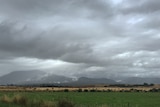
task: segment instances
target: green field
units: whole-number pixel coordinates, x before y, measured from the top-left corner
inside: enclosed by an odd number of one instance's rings
[[[9,97],[11,97],[18,94],[18,95],[22,95],[26,97],[27,97],[27,99],[31,101],[37,99],[35,100],[40,101],[44,100],[47,101],[56,102],[65,99],[74,103],[75,105],[75,107],[160,107],[160,94],[159,92],[153,93],[149,92],[145,93],[139,92],[141,93],[131,92],[0,92],[0,96],[2,99],[2,96],[6,95]],[[0,103],[0,107],[22,107],[15,104],[9,103],[5,103],[1,101]],[[106,106],[103,106],[104,105]]]

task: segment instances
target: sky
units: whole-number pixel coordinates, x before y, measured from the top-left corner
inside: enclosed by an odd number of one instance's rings
[[[83,76],[90,77],[98,77],[112,78],[121,77],[156,77],[160,76],[160,0],[0,0],[0,76],[1,76],[14,71],[22,71],[39,70],[44,72],[73,77],[79,77]]]

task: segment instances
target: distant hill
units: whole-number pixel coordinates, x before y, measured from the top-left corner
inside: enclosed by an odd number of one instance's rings
[[[156,84],[160,84],[160,78],[147,78],[135,77],[132,77],[125,79],[121,81],[122,83],[129,84],[142,84],[147,83],[151,84],[152,83]]]
[[[89,85],[99,85],[102,84],[100,85],[110,84],[114,84],[118,83],[113,80],[104,78],[90,78],[84,77],[80,77],[78,80],[70,83],[67,83],[72,86],[76,86]]]
[[[115,84],[117,83],[113,80],[104,78],[93,78],[81,77],[75,81],[75,80],[72,79],[74,78],[71,78],[63,76],[52,74],[48,74],[44,72],[40,71],[36,71],[36,70],[34,71],[15,71],[0,77],[0,84],[3,85],[13,84],[18,85],[23,85],[27,84],[25,85],[34,84],[49,84],[67,86],[76,86],[89,85],[106,84]]]
[[[12,72],[3,76],[0,77],[0,83],[1,85],[14,84],[43,84],[47,83],[45,84],[52,83],[63,83],[72,81],[72,78],[70,78],[62,76],[52,74],[48,74],[44,72],[40,71],[16,71]]]
[[[51,74],[49,74],[45,72],[36,70],[31,70],[33,71],[15,71],[8,74],[4,75],[0,77],[0,85],[12,85],[10,84],[19,85],[24,85],[41,84],[48,84],[60,86],[76,86],[93,85],[98,85],[115,84],[142,84],[146,83],[151,84],[151,83],[156,84],[160,84],[160,78],[148,78],[132,77],[121,80],[121,82],[117,82],[111,79],[103,78],[95,78],[81,77],[75,80],[72,78],[59,75]]]
[[[0,83],[1,85],[12,84],[17,84],[27,81],[31,81],[29,80],[37,81],[43,74],[44,76],[44,72],[38,71],[16,71],[12,72],[3,76],[0,77]]]

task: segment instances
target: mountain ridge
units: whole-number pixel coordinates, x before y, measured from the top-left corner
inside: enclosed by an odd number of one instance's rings
[[[117,82],[114,80],[106,78],[94,78],[84,77],[80,77],[76,79],[73,78],[60,75],[52,74],[41,71],[36,70],[32,70],[30,71],[14,71],[5,75],[1,76],[0,79],[0,85],[6,85],[13,84],[17,85],[34,84],[49,84],[67,86],[74,86],[91,85],[98,85],[115,84],[142,84],[146,83],[153,84],[160,84],[160,78],[151,78],[133,77],[129,77],[122,80],[120,81],[122,82]]]

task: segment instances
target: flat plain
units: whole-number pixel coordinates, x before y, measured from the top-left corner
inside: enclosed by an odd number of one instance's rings
[[[57,102],[60,100],[64,99],[69,101],[73,103],[75,106],[76,107],[160,107],[160,92],[61,92],[43,91],[40,92],[36,91],[25,92],[23,91],[19,92],[15,91],[1,91],[0,94],[1,100],[4,95],[9,97],[11,98],[16,95],[21,95],[25,96],[28,100],[32,101],[36,99],[38,101],[42,101]],[[17,104],[7,103],[5,103],[1,101],[0,104],[1,105],[0,107],[24,107],[26,106],[21,106]],[[50,106],[45,106],[48,107]]]

